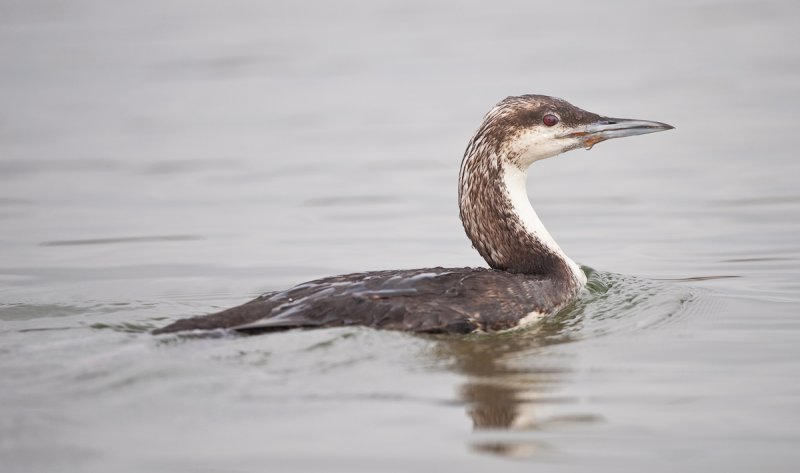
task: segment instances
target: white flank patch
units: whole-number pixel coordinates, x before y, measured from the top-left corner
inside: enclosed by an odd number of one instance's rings
[[[536,311],[532,311],[518,321],[518,324],[516,328],[522,328],[536,323],[542,320],[542,319],[548,314]]]
[[[527,232],[531,234],[552,252],[565,260],[570,268],[575,278],[582,287],[586,282],[586,276],[577,264],[566,255],[546,229],[533,208],[528,198],[526,185],[527,175],[527,170],[522,170],[510,163],[503,163],[503,179],[512,205],[515,213],[523,224]]]
[[[536,324],[546,317],[549,314],[536,311],[532,311],[517,321],[517,324],[513,327],[495,332],[493,333],[505,333],[522,329]],[[478,331],[482,333],[487,333],[482,331]]]

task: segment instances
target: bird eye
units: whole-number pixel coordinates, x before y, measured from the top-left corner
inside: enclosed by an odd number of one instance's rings
[[[559,119],[556,115],[552,114],[545,114],[543,118],[543,122],[546,126],[551,127],[559,123]]]

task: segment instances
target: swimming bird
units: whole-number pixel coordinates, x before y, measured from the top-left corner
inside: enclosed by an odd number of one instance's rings
[[[526,192],[527,169],[534,162],[580,148],[589,148],[605,140],[669,130],[672,126],[659,122],[605,117],[580,109],[561,99],[542,95],[508,96],[489,111],[467,145],[459,172],[458,199],[461,219],[466,234],[490,268],[431,268],[366,272],[329,277],[301,284],[287,290],[267,293],[245,304],[215,313],[180,320],[152,332],[156,334],[193,330],[225,329],[249,334],[297,328],[316,328],[358,325],[384,329],[431,333],[462,333],[503,331],[523,326],[557,311],[576,298],[587,279],[580,267],[565,254],[544,226],[531,205]]]

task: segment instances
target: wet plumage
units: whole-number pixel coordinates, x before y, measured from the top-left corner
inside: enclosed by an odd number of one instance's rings
[[[330,277],[304,283],[285,291],[265,294],[243,305],[211,315],[181,320],[155,333],[186,330],[227,328],[249,333],[256,333],[296,327],[313,328],[362,325],[385,329],[433,333],[468,333],[476,331],[498,331],[514,328],[523,317],[546,313],[549,308],[565,302],[541,294],[559,295],[553,279],[480,268],[426,268],[409,270],[371,272]]]
[[[460,216],[467,236],[491,268],[430,268],[359,273],[325,278],[301,284],[287,290],[265,294],[245,304],[213,314],[180,320],[154,332],[158,334],[191,330],[227,329],[245,333],[257,333],[294,328],[315,328],[360,325],[383,329],[433,333],[460,333],[501,331],[518,327],[559,309],[575,298],[586,279],[582,271],[561,249],[545,228],[528,201],[525,184],[527,169],[533,162],[581,147],[589,147],[608,139],[666,130],[672,127],[663,123],[605,117],[577,108],[563,100],[541,95],[525,95],[504,99],[490,111],[470,140],[460,167],[458,188]]]

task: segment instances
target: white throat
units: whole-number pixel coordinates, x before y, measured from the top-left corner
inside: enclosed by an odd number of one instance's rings
[[[569,267],[575,279],[583,286],[586,282],[586,276],[577,264],[566,255],[544,226],[531,204],[528,198],[526,185],[527,175],[527,170],[522,170],[512,163],[503,163],[503,181],[514,212],[522,223],[526,231],[539,241],[547,249],[564,260]]]

